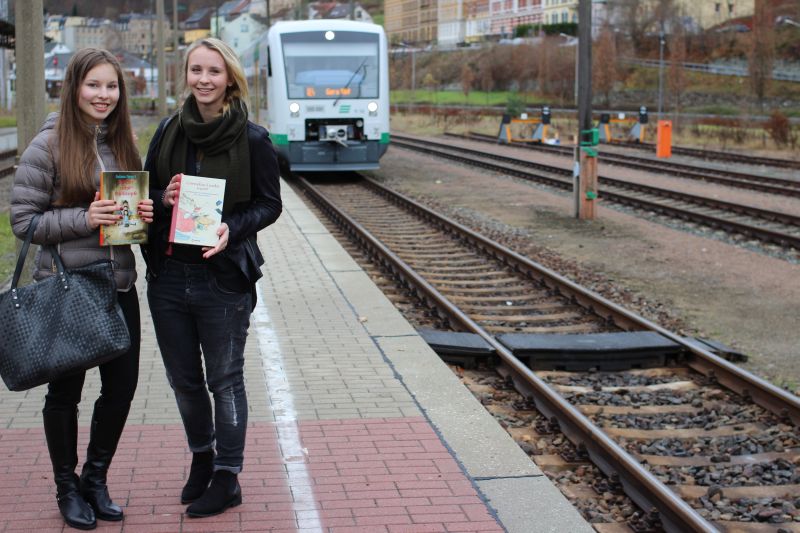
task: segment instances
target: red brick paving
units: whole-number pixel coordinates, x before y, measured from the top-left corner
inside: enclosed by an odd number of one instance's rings
[[[181,425],[127,426],[108,478],[113,499],[125,508],[125,521],[117,523],[99,521],[97,531],[126,533],[263,531],[302,533],[398,533],[503,531],[427,422],[421,418],[390,419],[307,421],[297,424],[304,457],[282,457],[281,448],[282,424],[256,423],[248,428],[245,470],[240,477],[245,503],[218,516],[204,519],[187,519],[178,498],[190,459]],[[56,507],[48,454],[41,429],[4,429],[0,435],[0,531],[75,531],[65,527]],[[80,449],[85,449],[87,430],[82,427]]]

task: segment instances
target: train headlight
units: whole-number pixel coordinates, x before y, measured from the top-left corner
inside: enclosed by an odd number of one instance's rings
[[[300,105],[296,102],[291,102],[289,105],[289,110],[292,117],[299,117]]]
[[[372,101],[367,104],[367,108],[369,112],[370,116],[377,116],[378,105],[377,102]]]

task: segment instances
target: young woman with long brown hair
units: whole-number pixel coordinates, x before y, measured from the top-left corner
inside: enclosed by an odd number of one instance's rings
[[[95,401],[86,460],[81,475],[77,475],[78,406],[85,378],[85,372],[69,375],[48,384],[43,411],[44,430],[54,473],[58,507],[68,525],[80,529],[94,529],[97,519],[116,521],[123,519],[122,509],[111,501],[106,484],[108,470],[125,424],[137,384],[140,341],[140,321],[138,299],[134,283],[136,279],[135,259],[129,245],[100,247],[99,226],[118,223],[120,207],[112,200],[100,200],[98,190],[101,170],[141,170],[141,160],[134,140],[128,109],[124,78],[117,58],[105,50],[89,48],[77,51],[67,66],[61,98],[60,112],[51,114],[40,131],[23,153],[15,177],[11,200],[11,221],[14,234],[24,237],[33,217],[41,215],[32,242],[57,247],[66,267],[77,267],[102,259],[113,260],[119,303],[126,320],[131,340],[130,351],[98,367],[102,384],[99,398]],[[46,248],[37,253],[34,280],[54,274],[53,260]],[[152,222],[153,202],[146,198],[135,207],[143,222]]]

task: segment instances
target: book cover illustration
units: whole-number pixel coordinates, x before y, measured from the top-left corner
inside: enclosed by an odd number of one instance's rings
[[[139,202],[149,197],[149,171],[105,171],[101,173],[100,186],[100,199],[113,200],[122,208],[114,213],[123,216],[115,225],[100,225],[100,246],[147,243],[147,224],[139,218],[137,206]]]
[[[184,174],[181,179],[179,196],[177,204],[173,209],[169,241],[178,244],[184,244],[204,246],[215,246],[219,239],[216,233],[221,223],[225,187],[226,181],[222,179],[193,176]]]

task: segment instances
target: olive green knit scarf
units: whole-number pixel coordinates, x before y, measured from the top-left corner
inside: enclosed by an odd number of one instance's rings
[[[251,190],[249,145],[247,131],[247,109],[243,102],[235,99],[231,104],[229,112],[222,115],[209,122],[204,123],[192,94],[186,100],[176,116],[170,120],[162,133],[157,161],[158,185],[162,188],[166,188],[172,176],[179,173],[225,179],[226,183],[223,209],[223,213],[229,213],[236,203],[250,200]],[[190,142],[197,147],[197,159],[200,163],[200,172],[193,168],[186,168],[187,147]]]

